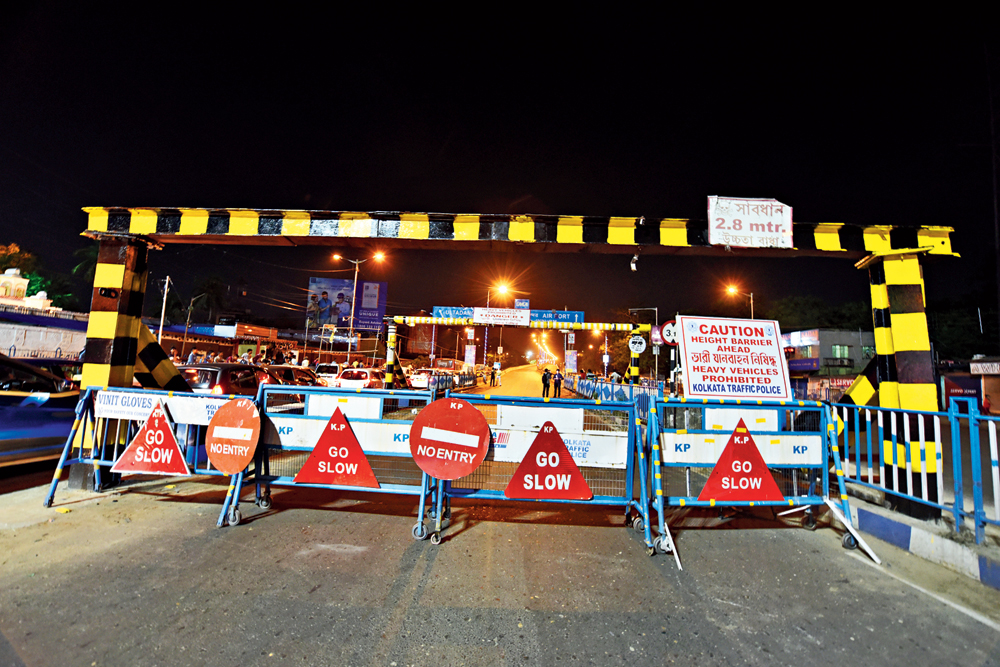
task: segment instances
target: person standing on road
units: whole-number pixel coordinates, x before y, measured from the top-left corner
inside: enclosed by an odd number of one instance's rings
[[[551,377],[552,377],[550,372],[547,367],[542,374],[543,397],[549,397]]]
[[[561,388],[564,377],[558,367],[553,379],[554,391],[554,397],[561,397]]]
[[[189,354],[186,364],[193,364],[197,362],[198,349],[194,347]]]
[[[490,385],[491,387],[496,386],[496,370],[495,368],[491,368],[490,375]]]

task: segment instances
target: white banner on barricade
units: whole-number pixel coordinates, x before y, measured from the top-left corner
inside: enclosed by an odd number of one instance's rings
[[[219,398],[190,394],[167,396],[160,394],[148,394],[136,392],[109,391],[97,391],[95,398],[95,416],[99,419],[122,419],[145,422],[157,400],[162,400],[173,424],[208,425],[217,409],[227,402],[228,397]]]
[[[718,433],[686,433],[666,432],[659,435],[664,464],[685,464],[693,466],[714,466],[723,452],[731,433],[721,429]],[[823,464],[823,454],[822,441],[820,435],[776,434],[753,434],[755,442],[765,463],[770,466],[775,465],[818,466]]]

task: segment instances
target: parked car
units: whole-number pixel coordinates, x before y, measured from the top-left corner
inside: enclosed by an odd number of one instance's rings
[[[290,365],[271,365],[266,368],[269,372],[279,377],[282,383],[288,385],[311,386],[327,386],[326,382],[310,369],[305,367]]]
[[[413,372],[407,379],[409,386],[414,389],[427,389],[430,377],[436,374],[440,374],[439,369],[427,368],[421,368]]]
[[[17,464],[59,457],[73,424],[80,392],[68,380],[19,360],[0,355],[0,466]]]
[[[326,381],[328,386],[334,386],[334,382],[341,372],[341,367],[337,362],[320,364],[316,369],[316,373],[318,377]]]
[[[232,394],[250,396],[256,395],[260,385],[269,383],[282,384],[280,378],[263,367],[236,363],[224,363],[220,364],[204,364],[182,365],[177,368],[195,393],[228,395]]]
[[[381,370],[369,368],[350,368],[342,371],[336,380],[335,386],[343,388],[384,388],[384,376]]]
[[[49,372],[70,382],[74,387],[79,388],[81,384],[83,361],[74,359],[54,358],[33,358],[21,360],[33,366]]]

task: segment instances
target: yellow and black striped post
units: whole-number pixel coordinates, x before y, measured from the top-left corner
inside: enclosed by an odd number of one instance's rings
[[[134,377],[143,388],[161,389],[169,391],[188,392],[193,391],[156,339],[152,332],[142,323],[139,330],[139,346],[135,362]]]
[[[144,294],[148,275],[148,241],[135,238],[101,237],[98,258],[95,273],[81,381],[81,387],[132,387],[138,350]],[[81,489],[93,488],[93,470],[75,465],[71,466],[69,487]],[[110,423],[105,432],[118,434],[119,439],[123,439],[125,434],[119,423]]]
[[[869,402],[871,393],[877,389],[879,407],[908,410],[937,411],[937,396],[926,316],[922,271],[919,261],[920,249],[909,252],[897,251],[877,254],[858,263],[859,268],[868,267],[871,291],[876,352],[874,361],[877,383],[871,383],[869,368],[850,388],[852,402],[863,405]],[[893,480],[885,480],[886,487],[906,492],[908,480],[915,496],[922,495],[921,466],[926,464],[928,500],[937,501],[937,461],[935,456],[926,456],[923,462],[919,442],[905,442],[904,416],[897,421],[896,446],[892,445],[892,431],[888,426],[883,436],[883,460],[892,470]],[[939,511],[903,502],[902,507],[912,513],[919,510],[939,515]],[[908,423],[911,440],[917,432],[915,418]],[[910,476],[907,481],[906,445],[909,449]]]
[[[387,389],[395,389],[395,379],[396,375],[395,371],[396,361],[396,324],[391,319],[387,325],[386,362],[386,377],[385,381]]]
[[[629,384],[639,384],[639,353],[633,351],[630,346],[630,366],[628,372]],[[633,328],[630,338],[633,336],[639,335],[640,327],[636,324]]]

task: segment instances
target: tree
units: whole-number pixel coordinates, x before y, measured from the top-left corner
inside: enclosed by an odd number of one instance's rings
[[[23,275],[36,270],[38,263],[37,258],[31,253],[21,249],[15,242],[8,245],[0,245],[0,272],[10,268],[18,268]]]
[[[78,308],[78,302],[76,297],[72,292],[73,285],[71,279],[64,274],[55,274],[48,276],[30,272],[22,274],[29,279],[26,296],[32,296],[43,290],[46,294],[47,298],[52,300],[52,306],[71,310]]]
[[[212,276],[199,282],[195,286],[194,291],[196,295],[204,294],[204,296],[197,305],[206,308],[208,313],[208,321],[212,323],[217,323],[218,314],[227,307],[229,292],[229,286],[220,278],[216,276]]]
[[[97,263],[99,254],[99,243],[95,241],[91,244],[83,248],[77,249],[73,254],[81,261],[72,268],[72,273],[89,284],[93,283]]]

